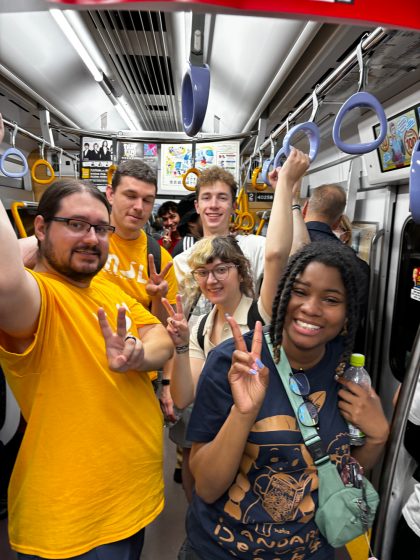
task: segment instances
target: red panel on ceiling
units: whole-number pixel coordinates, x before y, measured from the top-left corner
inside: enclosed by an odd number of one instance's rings
[[[389,27],[420,29],[420,0],[402,0],[398,3],[393,0],[343,0],[339,1],[329,0],[216,0],[208,1],[202,0],[168,1],[108,0],[49,0],[57,4],[90,7],[100,7],[107,9],[123,4],[131,4],[138,9],[153,10],[187,10],[194,9],[211,12],[217,10],[227,13],[237,13],[243,11],[251,12],[256,15],[277,15],[283,17],[291,17],[344,23],[382,25]]]

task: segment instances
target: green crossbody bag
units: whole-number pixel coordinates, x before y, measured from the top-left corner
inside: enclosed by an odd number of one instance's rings
[[[282,348],[280,362],[276,367],[295,414],[305,443],[314,461],[318,474],[319,481],[318,500],[318,508],[315,515],[315,521],[319,529],[331,546],[338,548],[367,532],[373,523],[377,507],[379,503],[379,496],[370,482],[363,476],[359,474],[358,483],[359,488],[349,484],[344,484],[336,467],[325,450],[317,430],[313,427],[308,427],[302,424],[299,419],[298,408],[304,401],[302,397],[293,393],[289,386],[289,376],[293,372]],[[273,358],[272,347],[269,334],[265,333],[266,342]]]

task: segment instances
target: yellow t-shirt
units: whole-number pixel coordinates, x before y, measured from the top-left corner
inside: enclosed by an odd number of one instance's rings
[[[140,372],[115,373],[108,368],[104,342],[97,318],[98,307],[104,308],[112,328],[116,328],[117,306],[123,304],[127,307],[127,325],[132,333],[137,333],[137,327],[160,322],[156,318],[117,287],[100,278],[95,278],[89,288],[77,288],[47,273],[32,273],[38,282],[42,299],[39,321],[34,341],[22,354],[8,352],[6,337],[0,333],[0,359],[8,382],[28,423],[9,486],[9,529],[11,545],[18,552],[54,559],[80,555],[97,546],[129,537],[151,522],[163,510],[163,419],[149,376]]]
[[[104,267],[99,274],[101,276],[116,284],[127,293],[150,310],[151,298],[147,293],[145,287],[149,278],[148,273],[147,248],[147,235],[142,229],[138,238],[134,240],[121,239],[116,233],[110,237],[109,253],[107,261]],[[165,279],[168,283],[168,292],[166,297],[171,304],[175,304],[178,287],[173,265],[166,274]],[[171,255],[161,246],[161,270],[165,267],[167,263],[172,261]]]

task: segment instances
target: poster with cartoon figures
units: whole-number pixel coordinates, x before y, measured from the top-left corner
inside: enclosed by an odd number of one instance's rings
[[[420,268],[414,268],[412,272],[413,286],[412,290],[411,291],[411,298],[420,301]]]
[[[378,151],[381,169],[384,172],[396,169],[410,166],[412,151],[419,135],[419,127],[415,107],[388,120],[388,127],[387,134]],[[379,125],[374,127],[375,131],[375,135],[379,135]]]
[[[192,146],[189,144],[166,144],[161,146],[161,176],[160,191],[163,192],[177,194],[185,194],[186,190],[183,185],[183,176],[192,168],[201,171],[213,165],[222,167],[233,174],[238,181],[239,173],[239,141],[231,141],[233,142],[213,143],[202,143],[196,145],[195,162],[192,161]],[[196,180],[196,174],[190,174],[187,179],[187,184],[192,187]]]

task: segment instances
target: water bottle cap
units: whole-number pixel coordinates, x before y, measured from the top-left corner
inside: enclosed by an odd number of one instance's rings
[[[352,366],[359,367],[363,367],[365,363],[365,356],[361,354],[355,353],[351,355],[350,360],[350,365]]]

